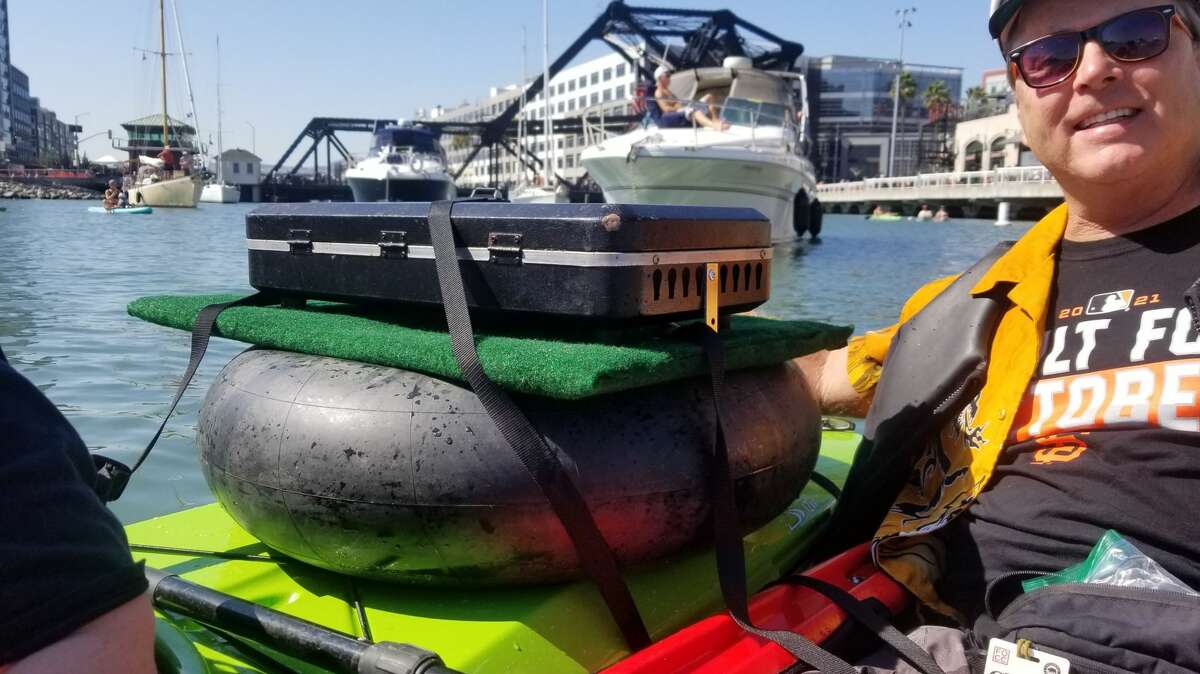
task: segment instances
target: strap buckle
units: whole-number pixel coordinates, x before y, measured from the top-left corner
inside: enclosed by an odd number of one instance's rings
[[[96,469],[96,476],[93,486],[95,492],[102,502],[107,503],[115,501],[121,496],[129,481],[133,471],[123,463],[98,454],[92,454],[93,463]]]

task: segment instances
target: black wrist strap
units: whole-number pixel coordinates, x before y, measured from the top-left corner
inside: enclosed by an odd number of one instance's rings
[[[106,503],[118,500],[132,476],[147,459],[160,437],[167,423],[192,380],[205,353],[215,326],[216,319],[224,310],[236,306],[264,306],[277,303],[279,298],[260,292],[236,300],[205,306],[197,315],[191,333],[191,347],[189,361],[169,407],[153,436],[132,467],[104,456],[93,454],[93,460],[98,471],[94,487],[98,496]]]

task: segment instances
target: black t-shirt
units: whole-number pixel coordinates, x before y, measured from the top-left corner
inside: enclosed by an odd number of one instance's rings
[[[1092,242],[1063,242],[1039,365],[1019,409],[991,483],[969,510],[941,531],[946,548],[945,574],[938,587],[940,596],[972,620],[983,612],[984,587],[1003,573],[1019,571],[1055,572],[1083,560],[1106,529],[1113,528],[1191,587],[1200,590],[1200,343],[1183,294],[1200,276],[1200,214],[1198,210],[1132,235]]]
[[[90,456],[76,432],[46,397],[6,362],[0,351],[0,664],[13,662],[59,640],[94,619],[136,597],[148,587],[140,566],[132,561],[122,526],[91,490],[95,475]],[[87,670],[83,664],[63,670]]]

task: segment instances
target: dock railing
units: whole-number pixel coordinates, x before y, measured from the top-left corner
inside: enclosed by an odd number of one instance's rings
[[[11,178],[70,179],[90,179],[95,177],[92,171],[80,169],[61,169],[5,168],[0,170],[0,180]]]
[[[991,170],[921,174],[914,176],[887,178],[874,178],[852,182],[818,184],[817,191],[825,200],[852,201],[857,200],[918,198],[921,194],[936,190],[940,194],[960,190],[965,193],[987,189],[1001,193],[1007,190],[1042,186],[1048,189],[1058,189],[1057,182],[1049,170],[1042,166],[1000,168]]]

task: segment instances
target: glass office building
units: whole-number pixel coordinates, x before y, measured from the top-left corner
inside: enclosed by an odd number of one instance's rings
[[[897,62],[890,60],[834,55],[809,59],[807,70],[814,145],[813,159],[820,179],[828,183],[887,175],[893,110],[892,86],[896,76]],[[924,107],[924,93],[933,82],[940,81],[946,85],[952,109],[959,104],[963,69],[913,64],[905,64],[904,69],[913,75],[916,85],[915,94],[901,105],[894,175],[911,175],[928,170],[934,147],[946,141],[947,125],[951,143],[954,128]]]

